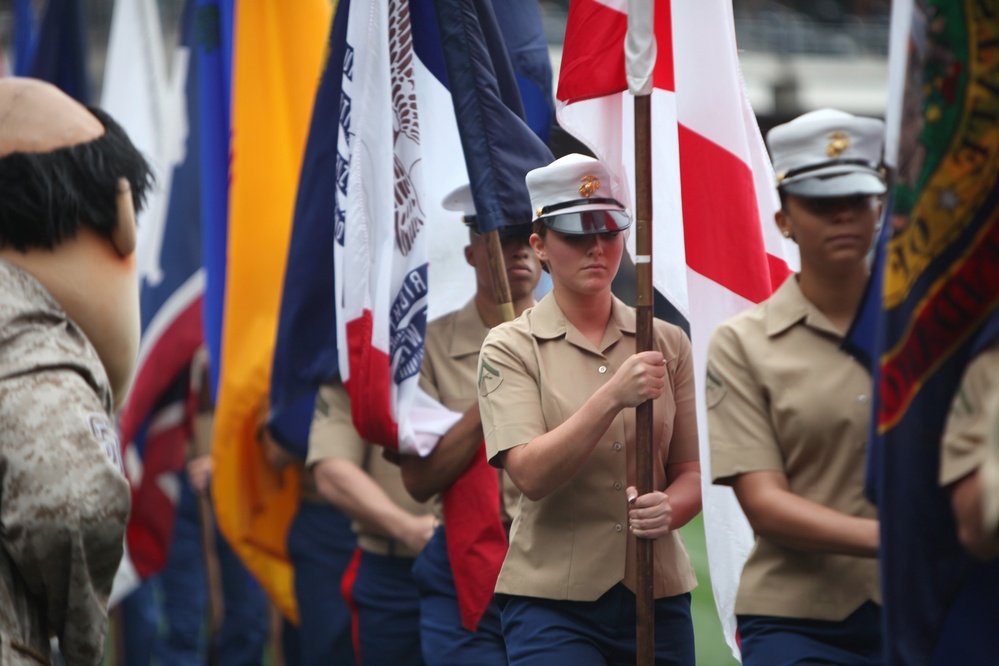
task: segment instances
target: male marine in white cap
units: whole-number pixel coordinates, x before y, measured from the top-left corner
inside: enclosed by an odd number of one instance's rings
[[[421,595],[421,645],[427,666],[453,664],[506,665],[507,656],[500,625],[499,607],[491,599],[497,571],[488,560],[491,556],[501,560],[506,548],[506,535],[500,522],[502,512],[505,523],[520,494],[507,480],[504,494],[496,494],[492,480],[497,474],[484,460],[483,435],[476,388],[478,351],[490,329],[502,321],[495,298],[484,236],[479,233],[471,188],[464,184],[448,194],[443,201],[444,208],[461,214],[469,233],[469,243],[464,249],[466,261],[475,271],[476,294],[463,308],[429,323],[421,372],[421,388],[450,409],[464,416],[442,439],[429,457],[403,456],[401,462],[404,481],[410,493],[421,502],[440,494],[444,501],[435,503],[435,513],[444,520],[417,559],[412,571]],[[499,229],[505,267],[515,315],[534,305],[534,292],[541,270],[529,243],[532,227],[526,219],[520,224],[509,224]],[[468,492],[485,501],[477,506],[489,514],[455,516],[464,525],[449,525],[447,514],[454,516],[453,502],[469,502]],[[458,589],[487,585],[486,595],[467,595],[463,604]],[[477,484],[494,492],[492,497],[483,497],[467,484]],[[461,549],[460,544],[477,539],[488,542]]]

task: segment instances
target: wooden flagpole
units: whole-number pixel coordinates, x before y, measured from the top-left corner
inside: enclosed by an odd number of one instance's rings
[[[207,491],[196,491],[200,532],[208,595],[209,619],[209,644],[207,661],[210,666],[216,666],[219,662],[217,640],[225,613],[221,577],[220,564],[216,553],[214,517],[211,498]],[[211,454],[213,409],[209,385],[207,359],[203,354],[198,361],[205,361],[192,363],[192,372],[198,374],[193,383],[197,392],[197,404],[191,446],[193,457],[202,457]]]
[[[626,66],[630,89],[634,97],[635,196],[636,274],[636,352],[653,350],[652,223],[652,151],[651,106],[652,76],[655,57],[654,2],[630,0],[626,44]],[[636,544],[636,665],[641,666],[655,666],[654,611],[654,540],[638,538]],[[635,482],[639,496],[653,491],[653,403],[650,399],[636,407],[636,453]]]
[[[486,246],[492,284],[496,302],[502,321],[512,321],[515,317],[505,264],[502,246],[498,231],[494,229],[483,234]]]
[[[634,98],[635,134],[636,200],[635,204],[636,230],[636,352],[650,351],[653,347],[652,325],[654,316],[653,299],[651,246],[652,242],[651,129],[651,95],[641,95]],[[637,562],[636,601],[637,633],[637,665],[642,666],[653,666],[655,662],[654,645],[654,619],[653,566],[654,540],[638,538],[636,542]],[[653,487],[653,402],[649,400],[636,407],[636,486],[639,496],[653,491]]]

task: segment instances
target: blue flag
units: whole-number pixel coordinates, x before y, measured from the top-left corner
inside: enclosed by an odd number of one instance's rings
[[[87,55],[80,4],[78,0],[49,0],[30,60],[30,68],[25,72],[18,64],[18,71],[32,77],[50,82],[86,106],[90,101],[89,87],[86,70]]]
[[[196,57],[198,72],[198,117],[200,136],[202,258],[206,273],[204,301],[204,321],[205,343],[208,349],[212,396],[216,399],[221,355],[222,322],[225,303],[225,269],[227,257],[228,226],[230,103],[234,14],[234,0],[196,0]]]
[[[17,0],[14,9],[14,76],[29,76],[31,64],[36,44],[35,21],[31,0]]]
[[[309,429],[318,386],[334,377],[338,371],[334,270],[334,243],[337,232],[342,237],[342,221],[336,222],[335,190],[339,179],[346,177],[344,164],[337,151],[342,82],[350,1],[340,0],[330,32],[327,62],[316,96],[300,179],[283,288],[277,336],[272,366],[269,425],[272,435],[283,446],[304,459],[307,453]]]
[[[982,119],[999,105],[997,69],[980,56],[999,32],[999,18],[971,0],[953,3],[931,0],[925,10],[932,19],[913,20],[901,136],[909,138],[901,146],[891,202],[892,213],[883,226],[872,287],[847,340],[847,346],[871,361],[876,390],[868,468],[868,491],[880,516],[885,664],[994,663],[999,650],[999,634],[996,630],[996,601],[999,597],[999,563],[979,564],[960,546],[948,492],[938,484],[941,440],[949,409],[967,364],[976,354],[997,339],[999,331],[999,185],[999,150],[990,138],[995,122]]]
[[[491,2],[487,0],[434,0],[447,74],[474,201],[479,232],[490,231],[511,223],[529,223],[533,217],[529,197],[524,179],[528,171],[548,164],[554,159],[546,145],[525,122],[524,109],[510,57]],[[536,57],[540,52],[528,48],[526,54]],[[504,7],[504,12],[515,13],[512,8]],[[525,24],[532,13],[524,14]]]
[[[493,0],[493,9],[510,58],[523,106],[525,122],[546,145],[549,140],[554,116],[553,75],[546,37],[544,33],[539,3],[534,0]]]

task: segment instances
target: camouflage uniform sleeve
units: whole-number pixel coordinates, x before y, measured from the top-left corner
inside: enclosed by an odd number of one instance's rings
[[[26,585],[32,606],[43,608],[50,633],[57,635],[61,651],[68,665],[101,663],[107,622],[107,605],[112,581],[123,551],[124,530],[131,496],[120,466],[120,451],[113,426],[94,390],[76,372],[66,369],[26,374],[0,382],[0,468],[2,475],[0,518],[4,527],[0,542]]]

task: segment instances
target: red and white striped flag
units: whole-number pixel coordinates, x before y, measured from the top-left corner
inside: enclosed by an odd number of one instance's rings
[[[740,571],[753,543],[752,532],[730,489],[711,486],[703,386],[708,340],[717,324],[767,297],[789,274],[788,250],[773,221],[778,204],[772,170],[739,69],[731,4],[728,0],[659,0],[653,3],[622,0],[573,0],[569,13],[557,95],[559,124],[590,147],[620,178],[612,186],[613,196],[625,202],[634,200],[634,132],[632,90],[652,92],[653,285],[689,320],[698,392],[704,518],[714,596],[727,641],[736,656],[734,605]],[[629,33],[629,12],[637,30]],[[651,69],[651,89],[644,73]],[[649,27],[654,30],[654,41],[647,36]]]

